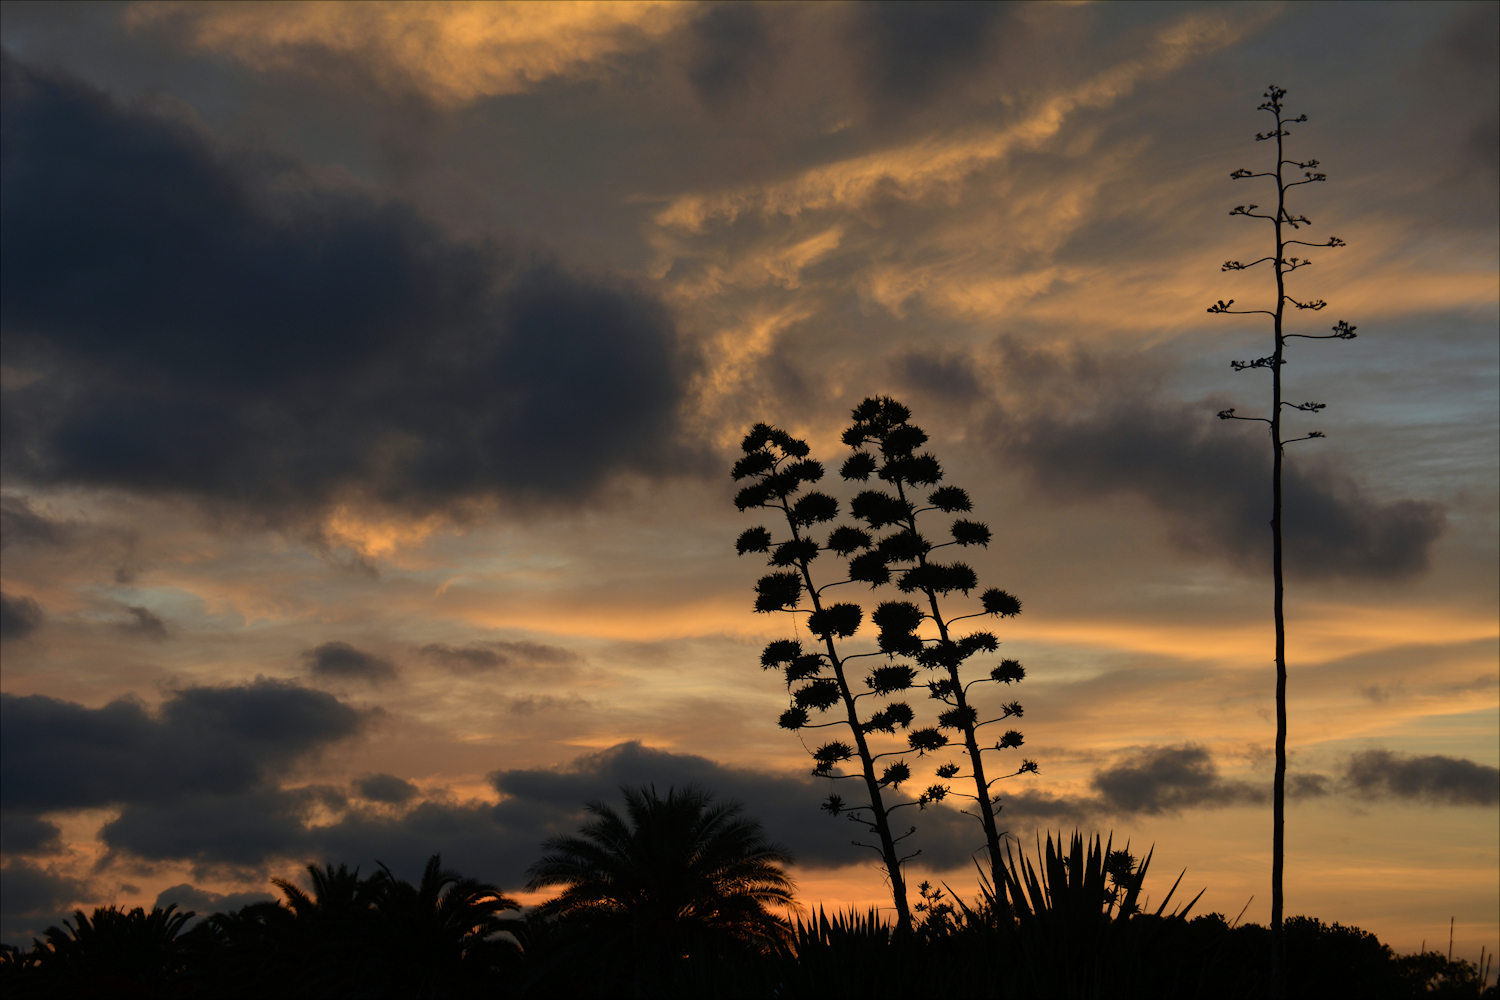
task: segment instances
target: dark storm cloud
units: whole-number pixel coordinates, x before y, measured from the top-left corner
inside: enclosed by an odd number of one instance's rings
[[[0,815],[0,849],[7,855],[42,855],[55,853],[61,850],[60,828],[54,824],[31,815],[4,813]]]
[[[788,847],[802,864],[818,868],[865,862],[864,851],[850,846],[850,840],[866,840],[865,828],[822,811],[819,804],[834,790],[853,801],[859,794],[854,782],[789,776],[724,766],[703,757],[658,750],[630,742],[578,759],[567,769],[497,771],[489,777],[497,790],[509,797],[496,809],[515,825],[535,824],[540,828],[566,827],[584,802],[599,801],[620,808],[619,788],[655,784],[659,791],[694,784],[714,794],[718,801],[742,802],[746,815],[763,823],[768,836]],[[914,808],[901,808],[892,821],[898,833],[915,824],[919,830],[904,846],[921,850],[920,864],[939,867],[963,864],[984,843],[979,823],[953,809],[938,807],[919,812]]]
[[[864,0],[851,8],[849,35],[862,83],[873,101],[884,106],[908,106],[925,102],[952,80],[980,70],[994,54],[997,43],[1021,30],[1009,3],[980,0]]]
[[[44,619],[44,614],[39,604],[33,599],[22,596],[13,597],[0,591],[0,640],[22,639],[36,631],[41,625]]]
[[[473,644],[461,647],[440,643],[433,643],[420,648],[423,655],[455,673],[472,673],[506,668],[511,669],[563,665],[578,661],[577,655],[563,648],[538,643],[498,641]]]
[[[8,364],[38,376],[4,392],[4,470],[20,481],[182,494],[279,519],[304,515],[352,494],[417,509],[434,509],[473,496],[578,501],[619,471],[663,472],[683,465],[676,412],[692,365],[679,348],[672,320],[659,301],[627,285],[577,276],[546,257],[451,240],[408,207],[353,186],[319,182],[298,164],[219,148],[187,124],[119,106],[82,82],[29,69],[5,54],[3,74],[3,324]]]
[[[1003,449],[1007,455],[1024,463],[1049,495],[1076,500],[1129,492],[1144,497],[1170,517],[1174,541],[1186,550],[1218,553],[1248,568],[1268,563],[1271,456],[1259,426],[1213,420],[1214,407],[1206,403],[1167,405],[1141,400],[1116,405],[1079,420],[1042,416],[1013,423]],[[1379,501],[1369,497],[1355,481],[1321,460],[1293,452],[1283,468],[1285,562],[1290,572],[1309,578],[1401,579],[1421,574],[1428,567],[1430,548],[1446,526],[1442,505],[1416,500]]]
[[[131,620],[115,625],[116,631],[126,635],[158,642],[167,640],[171,635],[168,625],[163,619],[144,607],[129,606],[124,609],[132,616]]]
[[[353,807],[332,823],[310,824],[312,805],[323,801],[316,790],[274,788],[264,784],[233,792],[197,794],[130,805],[101,831],[107,847],[153,861],[190,861],[199,879],[226,868],[244,873],[279,858],[341,862],[369,867],[379,859],[398,871],[418,872],[430,854],[441,851],[446,865],[513,889],[525,881],[525,868],[539,857],[541,841],[558,833],[573,833],[585,819],[585,803],[598,800],[622,809],[619,788],[655,785],[660,791],[697,783],[722,801],[741,801],[746,815],[763,823],[769,837],[789,847],[803,864],[819,867],[864,863],[864,851],[849,844],[865,835],[861,829],[818,808],[828,793],[827,782],[726,767],[702,757],[667,752],[629,743],[577,759],[567,768],[506,770],[490,774],[491,783],[505,797],[498,805],[431,799],[398,813]],[[954,810],[939,808],[918,814],[914,808],[896,814],[921,828],[906,845],[922,849],[921,862],[943,867],[961,864],[983,844],[978,824]],[[356,782],[356,792],[368,797],[369,790]]]
[[[722,110],[752,93],[775,67],[777,55],[768,20],[769,12],[764,5],[746,2],[707,4],[703,14],[693,21],[689,29],[692,41],[691,61],[688,76],[700,100],[711,109]]]
[[[967,353],[959,351],[911,351],[895,358],[892,365],[893,372],[903,385],[936,399],[967,403],[981,398],[983,394],[972,359]]]
[[[175,904],[179,912],[194,912],[199,920],[213,913],[223,913],[234,912],[247,905],[262,902],[272,901],[276,898],[268,892],[246,892],[223,894],[210,892],[196,887],[187,882],[163,890],[156,898],[154,906],[162,908]]]
[[[1091,783],[1109,809],[1123,813],[1144,813],[1153,815],[1191,807],[1265,802],[1266,790],[1241,782],[1222,780],[1208,750],[1201,746],[1186,744],[1181,746],[1155,747],[1140,750],[1114,766],[1095,773]]]
[[[356,779],[352,784],[360,797],[372,801],[393,804],[401,804],[407,802],[417,794],[418,787],[391,774],[379,773]]]
[[[209,793],[178,797],[170,801],[148,801],[127,805],[118,817],[101,828],[101,838],[111,850],[123,850],[145,859],[155,861],[184,860],[195,864],[195,878],[224,865],[241,870],[253,869],[276,857],[297,857],[309,852],[309,833],[305,819],[315,797],[271,786],[260,786],[227,794]]]
[[[99,893],[85,881],[58,874],[52,870],[14,859],[0,867],[0,933],[7,942],[20,946],[29,945],[31,938],[41,936],[46,927],[60,924],[69,915],[68,906],[97,900]]]
[[[1376,748],[1356,754],[1348,761],[1343,777],[1345,785],[1362,797],[1388,796],[1454,805],[1494,806],[1500,799],[1500,769],[1465,759],[1439,755],[1405,756]]]
[[[327,693],[264,678],[243,686],[189,688],[173,693],[154,715],[138,702],[120,699],[97,709],[43,696],[0,695],[0,793],[6,810],[34,814],[55,810],[92,808],[124,803],[169,803],[207,794],[234,795],[245,792],[327,746],[359,732],[364,716]]]
[[[1015,414],[996,406],[980,431],[993,441],[999,457],[1028,471],[1048,501],[1090,501],[1127,493],[1146,498],[1166,516],[1172,542],[1186,551],[1215,554],[1250,570],[1268,569],[1271,457],[1263,425],[1214,419],[1225,401],[1161,402],[1149,395],[1162,375],[1141,356],[1097,357],[1077,352],[1065,356],[1029,349],[1003,338],[997,345],[1004,379],[1010,391],[1030,398]],[[1399,579],[1413,577],[1427,569],[1432,545],[1447,524],[1443,506],[1428,501],[1375,501],[1352,478],[1305,449],[1328,445],[1308,442],[1290,445],[1283,473],[1284,532],[1287,571],[1305,578]]]
[[[378,683],[394,678],[396,674],[395,666],[387,659],[360,650],[345,642],[331,640],[307,651],[303,655],[311,674],[316,677],[347,680],[352,679]]]

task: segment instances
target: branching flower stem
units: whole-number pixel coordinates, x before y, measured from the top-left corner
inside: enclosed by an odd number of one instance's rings
[[[838,686],[842,703],[846,711],[846,721],[854,740],[869,801],[871,820],[868,824],[879,840],[879,851],[890,881],[899,927],[910,930],[911,920],[898,850],[899,838],[893,836],[888,811],[884,804],[881,786],[875,768],[876,755],[871,751],[862,721],[858,713],[857,699],[846,678],[844,658],[840,657],[832,632],[822,635],[825,652]],[[814,585],[809,560],[805,555],[796,562],[815,613],[823,610],[819,589]],[[777,505],[785,514],[794,540],[802,540],[797,521],[784,497]]]
[[[851,564],[850,577],[878,586],[891,582],[893,569],[899,575],[894,584],[902,593],[925,597],[925,609],[916,603],[887,602],[875,611],[883,654],[908,657],[943,678],[927,684],[932,698],[952,708],[939,714],[938,729],[918,730],[908,740],[920,754],[949,745],[939,728],[961,732],[971,768],[974,793],[953,793],[978,803],[976,817],[983,828],[993,879],[1004,880],[1005,861],[992,786],[999,778],[988,778],[983,753],[1021,747],[1022,734],[1012,729],[991,747],[981,746],[977,731],[986,725],[1022,715],[1020,703],[1011,702],[997,718],[981,719],[970,699],[970,688],[981,681],[1007,684],[1023,679],[1026,671],[1015,660],[1005,660],[987,677],[964,683],[961,665],[977,652],[995,652],[999,641],[987,631],[956,637],[950,627],[957,621],[978,615],[945,617],[941,600],[955,590],[967,595],[978,586],[976,573],[967,564],[936,562],[929,555],[946,546],[987,546],[992,534],[987,525],[961,518],[949,525],[952,540],[935,545],[919,531],[919,518],[927,512],[966,513],[973,508],[966,491],[953,486],[939,487],[922,499],[917,488],[935,488],[943,479],[942,467],[932,455],[915,451],[928,439],[925,431],[910,422],[910,410],[888,396],[865,399],[853,412],[855,424],[845,431],[844,442],[854,450],[840,472],[844,478],[864,481],[875,475],[891,492],[864,490],[851,501],[851,513],[873,531],[893,529]],[[980,598],[987,615],[1007,618],[1020,613],[1020,601],[1004,591],[989,589]],[[944,799],[952,789],[935,783],[919,796],[919,808]],[[960,777],[960,766],[948,762],[935,771],[940,779]],[[931,619],[938,637],[924,639],[915,633],[923,621]],[[1035,762],[1026,761],[1011,776],[1038,771]]]
[[[1228,214],[1268,220],[1274,225],[1275,254],[1246,264],[1227,260],[1221,270],[1243,270],[1269,261],[1274,271],[1276,290],[1275,310],[1234,310],[1234,300],[1218,301],[1206,311],[1212,313],[1269,315],[1273,318],[1274,348],[1272,355],[1247,362],[1230,362],[1235,371],[1264,368],[1271,372],[1272,402],[1270,417],[1239,417],[1232,408],[1218,413],[1219,419],[1254,421],[1268,423],[1272,449],[1272,552],[1276,682],[1276,733],[1273,790],[1273,841],[1271,911],[1272,934],[1271,995],[1277,1000],[1287,995],[1283,881],[1285,854],[1285,792],[1287,761],[1287,669],[1285,647],[1283,556],[1283,479],[1284,447],[1288,444],[1325,436],[1317,430],[1289,440],[1282,437],[1283,408],[1316,413],[1325,404],[1309,402],[1298,404],[1284,401],[1281,371],[1287,338],[1353,339],[1355,327],[1341,320],[1329,335],[1289,334],[1284,331],[1285,306],[1289,303],[1299,310],[1318,311],[1327,305],[1323,300],[1300,301],[1287,293],[1285,279],[1291,271],[1310,265],[1310,261],[1285,255],[1289,246],[1343,247],[1344,242],[1334,237],[1321,244],[1289,238],[1287,230],[1296,231],[1312,223],[1304,216],[1291,214],[1287,208],[1287,192],[1291,187],[1326,181],[1326,175],[1311,170],[1319,165],[1317,160],[1302,162],[1286,159],[1284,149],[1288,125],[1308,121],[1305,114],[1293,119],[1284,117],[1282,99],[1287,91],[1272,85],[1259,108],[1273,114],[1277,123],[1273,131],[1256,134],[1257,141],[1275,140],[1277,152],[1276,171],[1255,173],[1242,168],[1231,173],[1231,179],[1270,178],[1276,182],[1278,198],[1275,215],[1255,212],[1259,205],[1238,206]],[[1287,166],[1304,172],[1302,180],[1287,180]]]
[[[950,662],[946,666],[951,682],[950,696],[953,704],[958,710],[966,750],[969,755],[979,811],[979,819],[984,831],[991,867],[992,885],[1001,885],[1004,871],[1001,838],[990,788],[994,780],[986,780],[982,751],[978,743],[976,730],[985,723],[978,722],[978,715],[967,703],[967,686],[962,683],[957,662]],[[952,641],[949,632],[950,623],[943,616],[936,590],[930,585],[921,588],[927,597],[931,618],[938,628],[940,641],[946,646]],[[917,533],[915,504],[913,512],[905,521],[905,525],[913,534]],[[926,553],[918,550],[918,565],[925,571],[928,565]],[[907,500],[903,483],[896,481],[897,496],[903,501]]]
[[[897,786],[910,775],[905,763],[888,764],[883,775],[877,775],[876,760],[909,752],[875,753],[868,734],[878,729],[890,732],[909,726],[913,714],[904,703],[888,705],[867,719],[861,719],[858,700],[868,693],[855,693],[848,677],[849,660],[865,654],[841,655],[837,639],[853,636],[863,620],[862,608],[852,603],[825,604],[822,591],[851,581],[846,577],[818,587],[810,565],[824,551],[846,557],[856,548],[869,545],[865,534],[849,527],[836,529],[822,546],[810,535],[809,528],[838,518],[838,503],[833,497],[817,492],[802,492],[802,486],[823,477],[822,465],[808,459],[808,444],[776,428],[758,423],[744,439],[743,456],[734,469],[735,480],[751,479],[734,501],[741,510],[756,507],[781,511],[791,537],[776,544],[765,527],[752,528],[741,534],[736,546],[739,553],[768,551],[770,566],[782,568],[757,582],[756,611],[806,614],[809,633],[817,637],[822,653],[805,654],[799,641],[777,640],[768,645],[761,658],[763,668],[784,666],[793,704],[782,716],[781,726],[793,730],[848,725],[853,746],[835,740],[813,751],[816,776],[863,780],[869,803],[847,805],[839,795],[830,795],[823,809],[866,826],[879,844],[854,843],[878,852],[890,883],[899,930],[910,931],[911,919],[901,867],[900,845],[916,828],[898,836],[893,833],[883,788]],[[808,710],[825,711],[841,703],[845,719],[826,723],[811,723]],[[859,774],[834,774],[835,765],[858,757]],[[804,593],[812,608],[801,606]]]

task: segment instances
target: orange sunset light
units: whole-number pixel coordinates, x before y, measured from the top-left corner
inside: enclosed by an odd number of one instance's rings
[[[1176,995],[1167,981],[1215,983],[1216,995],[1327,995],[1335,945],[1365,955],[1339,988],[1371,996],[1444,984],[1480,997],[1500,935],[1500,228],[1494,3],[1153,4],[1001,2],[153,2],[7,4],[5,16],[0,494],[3,534],[3,966],[9,992],[85,992],[119,970],[77,942],[141,932],[160,945],[129,977],[139,992],[192,992],[238,962],[333,995],[545,989],[569,996],[628,980],[644,994],[826,992],[812,956],[841,947],[794,921],[831,913],[933,993]],[[1054,940],[1004,872],[1022,856],[1102,908],[1098,935]],[[1091,980],[1182,874],[1153,953],[1111,986]],[[1093,959],[1027,966],[1014,957],[1065,947]],[[984,908],[997,879],[1012,909]]]

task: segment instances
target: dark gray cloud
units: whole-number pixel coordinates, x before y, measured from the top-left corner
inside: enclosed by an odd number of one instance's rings
[[[47,926],[60,925],[62,919],[69,915],[69,907],[97,900],[101,894],[87,882],[58,873],[52,869],[18,860],[10,860],[0,868],[0,934],[7,942],[20,946],[29,945],[32,938],[41,936]]]
[[[369,775],[354,781],[355,801],[329,787],[278,787],[273,765],[240,780],[192,783],[167,775],[175,791],[132,786],[128,778],[108,801],[127,802],[119,817],[100,831],[109,849],[152,861],[191,861],[196,879],[227,872],[248,875],[279,859],[344,862],[369,867],[377,860],[414,873],[434,851],[462,871],[515,889],[547,837],[576,830],[590,801],[618,804],[620,787],[700,785],[723,801],[734,800],[809,867],[837,867],[866,860],[849,841],[863,838],[861,828],[818,809],[831,787],[829,780],[724,766],[701,756],[668,752],[630,742],[578,758],[563,768],[498,770],[488,776],[501,802],[455,801],[440,796],[421,801],[414,785],[389,774]],[[1001,824],[1015,836],[1056,824],[1094,827],[1112,816],[1155,815],[1189,809],[1264,804],[1268,788],[1222,778],[1207,748],[1191,744],[1137,749],[1094,774],[1092,796],[1059,796],[1019,785],[1002,798]],[[1398,759],[1381,751],[1356,758],[1340,786],[1367,794],[1423,795],[1460,804],[1494,802],[1496,770],[1446,758]],[[920,827],[908,846],[922,851],[918,865],[961,866],[983,844],[978,826],[955,809],[898,810],[897,824]],[[1329,794],[1329,779],[1315,774],[1292,775],[1288,791],[1294,798]],[[105,795],[74,792],[69,803],[105,801]],[[22,787],[22,801],[36,811],[37,797]],[[383,804],[379,809],[359,805],[357,799]],[[326,809],[338,815],[327,823]]]
[[[189,688],[173,693],[154,715],[138,702],[121,699],[96,709],[44,696],[0,694],[0,790],[5,810],[34,815],[50,811],[101,807],[114,804],[169,803],[211,794],[234,795],[247,792],[331,744],[359,733],[365,716],[328,694],[279,681],[260,679],[242,686]]]
[[[562,666],[578,661],[577,655],[560,647],[528,642],[493,641],[457,647],[442,643],[429,644],[421,648],[423,655],[456,673],[470,673],[509,668],[529,668],[543,666]]]
[[[415,797],[418,791],[417,787],[411,783],[390,774],[380,773],[357,778],[352,785],[359,796],[367,800],[392,804],[402,804]]]
[[[91,523],[85,520],[57,517],[35,507],[31,498],[21,494],[4,494],[0,499],[0,547],[19,555],[35,554],[35,550],[48,549],[47,556],[69,556],[92,565],[103,562],[115,562],[114,579],[118,585],[130,585],[144,567],[136,553],[137,537],[133,529],[117,525]],[[29,549],[32,553],[17,552]]]
[[[389,660],[360,650],[343,641],[329,641],[305,652],[303,656],[312,675],[318,678],[347,680],[351,679],[378,683],[394,678],[396,674],[396,668]]]
[[[1001,823],[1021,833],[1060,822],[1088,828],[1112,816],[1155,815],[1193,808],[1216,808],[1241,805],[1261,805],[1268,801],[1272,785],[1222,779],[1208,748],[1192,744],[1142,748],[1095,772],[1091,780],[1096,796],[1055,796],[1042,791],[1023,790],[1004,797]],[[1405,757],[1383,750],[1369,750],[1349,758],[1337,779],[1315,772],[1290,772],[1287,777],[1287,796],[1291,801],[1351,794],[1361,798],[1398,797],[1459,806],[1491,806],[1500,800],[1500,770],[1465,759],[1440,756]]]
[[[1240,805],[1259,805],[1269,800],[1270,780],[1263,785],[1222,779],[1208,748],[1187,744],[1175,746],[1141,748],[1124,755],[1108,767],[1096,770],[1091,780],[1094,796],[1059,796],[1035,789],[1022,789],[1004,797],[1001,818],[1013,834],[1029,832],[1058,823],[1094,829],[1112,817],[1174,813],[1193,808],[1219,808]],[[1287,795],[1294,800],[1330,795],[1333,782],[1322,774],[1300,772],[1288,774]]]
[[[720,801],[733,800],[744,804],[746,814],[762,823],[771,838],[786,845],[802,864],[817,867],[838,866],[865,861],[863,849],[851,848],[850,839],[867,840],[864,830],[846,819],[832,817],[818,807],[832,790],[854,800],[853,782],[771,773],[725,766],[701,756],[667,752],[631,742],[579,758],[566,768],[497,771],[489,776],[496,790],[506,797],[496,811],[508,824],[519,827],[533,825],[540,829],[566,828],[580,817],[582,804],[593,800],[619,805],[619,788],[653,784],[663,791],[669,786],[697,785],[715,794]],[[920,812],[913,807],[897,810],[893,823],[902,830],[916,824],[919,832],[907,843],[922,851],[920,863],[943,867],[962,863],[984,843],[978,823],[954,809],[939,807]]]
[[[0,849],[6,856],[52,854],[61,851],[60,828],[52,823],[32,815],[5,812],[0,814]]]
[[[688,76],[699,99],[709,108],[718,111],[732,106],[765,85],[766,78],[776,67],[779,53],[771,32],[768,8],[764,5],[746,2],[726,2],[706,5],[702,14],[689,27],[692,49]]]
[[[1500,95],[1500,56],[1494,43],[1500,32],[1500,7],[1494,4],[1469,4],[1459,7],[1450,27],[1427,45],[1419,64],[1419,73],[1427,87],[1426,102],[1445,110],[1454,110],[1467,119],[1458,158],[1492,186],[1500,177]]]
[[[1019,34],[1021,28],[1010,3],[984,0],[864,0],[850,7],[849,37],[864,89],[872,101],[886,109],[912,106],[934,98],[949,82],[980,70],[994,57],[998,44]]]
[[[22,639],[36,631],[44,621],[44,614],[39,604],[33,599],[23,596],[12,596],[0,592],[0,640]]]
[[[115,626],[117,631],[130,636],[160,642],[171,638],[170,629],[165,621],[145,607],[128,606],[124,609],[131,615],[131,619]]]
[[[1074,501],[1127,493],[1143,496],[1169,516],[1174,541],[1184,549],[1221,555],[1244,567],[1268,567],[1271,457],[1264,436],[1242,424],[1213,420],[1216,403],[1160,404],[1142,400],[1120,403],[1078,420],[1040,416],[1010,423],[1002,448],[1006,456],[1024,463],[1049,495]],[[1442,505],[1417,500],[1378,501],[1325,460],[1292,453],[1283,470],[1284,532],[1287,571],[1305,578],[1398,579],[1419,575],[1428,567],[1431,547],[1447,525]]]
[[[1097,799],[1085,797],[1058,796],[1031,788],[1007,794],[1003,793],[997,818],[1001,829],[1013,836],[1020,836],[1054,824],[1061,824],[1087,828],[1096,824],[1103,811]]]
[[[1151,815],[1193,807],[1261,803],[1267,799],[1267,789],[1236,781],[1222,780],[1207,747],[1185,743],[1179,746],[1151,747],[1137,751],[1113,766],[1095,773],[1091,782],[1106,807],[1121,813],[1143,813]]]
[[[934,399],[965,403],[973,402],[983,397],[972,356],[963,351],[910,351],[895,358],[892,365],[893,372],[903,385]]]
[[[33,509],[29,498],[20,495],[9,494],[0,496],[0,547],[10,547],[14,545],[65,545],[68,537],[70,527],[66,523],[46,517]]]
[[[1332,789],[1330,779],[1324,775],[1316,773],[1288,773],[1287,778],[1286,795],[1292,799],[1315,798],[1325,797],[1332,793]]]
[[[35,376],[3,392],[4,470],[17,481],[184,495],[275,519],[297,518],[350,495],[415,509],[434,509],[473,496],[572,502],[586,497],[617,471],[668,472],[691,460],[679,442],[678,407],[693,365],[679,347],[672,318],[658,300],[626,284],[578,276],[544,255],[452,240],[405,205],[349,184],[324,183],[297,163],[220,148],[185,123],[120,106],[80,81],[33,71],[4,55],[3,322],[7,365]]]
[[[154,905],[162,908],[175,903],[179,912],[194,912],[198,917],[190,923],[196,923],[210,914],[233,912],[247,905],[260,902],[272,901],[277,898],[269,892],[245,892],[221,894],[197,888],[188,882],[165,889],[157,895]]]
[[[1214,419],[1229,404],[1223,398],[1171,404],[1152,397],[1163,374],[1142,357],[1097,357],[1077,352],[1064,356],[1030,349],[1003,338],[998,344],[1001,376],[1012,390],[1030,398],[1016,413],[995,406],[981,428],[1003,461],[1026,469],[1048,501],[1084,502],[1124,494],[1144,497],[1166,516],[1172,542],[1185,551],[1214,555],[1250,570],[1269,570],[1271,453],[1262,425]],[[1426,571],[1432,546],[1447,524],[1441,504],[1414,500],[1379,501],[1371,497],[1357,481],[1309,449],[1327,445],[1309,442],[1290,445],[1283,471],[1284,536],[1287,572],[1303,578],[1404,579]]]
[[[312,843],[307,824],[308,815],[319,797],[265,784],[227,793],[212,792],[132,803],[100,830],[101,839],[111,850],[122,850],[151,861],[192,861],[195,877],[201,878],[226,868],[238,872],[254,871],[270,859],[310,855]]]
[[[432,798],[396,812],[348,805],[336,821],[312,826],[312,807],[341,805],[315,789],[278,788],[265,781],[239,789],[152,799],[129,805],[101,833],[107,847],[152,861],[191,861],[197,879],[224,872],[248,874],[276,859],[341,861],[368,867],[378,860],[415,873],[432,853],[441,851],[446,865],[514,889],[525,881],[524,869],[538,858],[542,841],[555,834],[574,832],[585,819],[584,804],[594,800],[620,805],[619,788],[654,784],[658,789],[697,783],[724,801],[735,800],[805,864],[820,867],[863,863],[865,852],[849,843],[865,837],[863,830],[818,808],[830,789],[827,781],[726,767],[702,757],[657,750],[633,742],[581,757],[563,768],[501,770],[488,777],[503,798],[497,805]],[[979,825],[954,809],[940,808],[920,812],[912,808],[898,811],[898,820],[921,827],[907,845],[922,852],[919,862],[945,867],[960,864],[983,845]],[[375,784],[406,784],[386,774]],[[369,798],[371,790],[356,782],[356,792]]]
[[[1453,805],[1494,806],[1500,799],[1500,769],[1465,759],[1439,755],[1407,756],[1380,749],[1373,749],[1353,755],[1347,763],[1343,776],[1345,786],[1361,797],[1396,797]]]

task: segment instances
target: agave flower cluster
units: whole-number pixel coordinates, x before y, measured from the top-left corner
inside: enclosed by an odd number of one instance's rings
[[[956,593],[966,597],[978,587],[975,570],[962,561],[941,561],[932,554],[947,546],[987,545],[991,533],[986,525],[960,516],[947,525],[949,540],[933,543],[919,529],[919,518],[929,513],[962,514],[973,509],[968,495],[958,487],[942,485],[942,467],[931,454],[919,451],[928,436],[910,421],[910,410],[894,400],[879,396],[861,402],[843,439],[853,450],[840,469],[843,480],[864,484],[873,476],[886,487],[860,489],[849,504],[854,523],[820,529],[840,517],[836,498],[807,487],[823,479],[824,466],[810,458],[807,444],[774,427],[758,423],[745,438],[733,478],[751,481],[736,496],[737,507],[781,510],[789,534],[777,540],[766,527],[749,528],[738,537],[737,551],[766,553],[773,571],[756,582],[756,611],[804,613],[813,648],[796,639],[773,640],[762,653],[762,667],[782,670],[792,700],[779,723],[790,730],[845,726],[849,740],[833,739],[812,750],[815,775],[863,780],[869,802],[853,805],[832,794],[823,808],[862,822],[877,836],[894,891],[901,883],[896,845],[911,834],[893,835],[889,813],[906,806],[925,807],[950,795],[950,785],[933,782],[913,800],[887,804],[882,796],[913,777],[911,760],[941,751],[957,736],[963,743],[976,793],[958,793],[976,801],[994,869],[1001,863],[1000,835],[993,816],[997,803],[984,770],[983,753],[1020,747],[1023,736],[1012,728],[988,747],[979,744],[979,729],[1022,714],[1020,703],[1005,704],[996,717],[983,720],[970,700],[970,689],[979,682],[1015,683],[1025,676],[1020,663],[1007,658],[979,679],[964,682],[962,668],[973,656],[998,650],[998,640],[991,632],[953,633],[950,626],[965,617],[1018,615],[1021,602],[1004,591],[989,588],[980,597],[981,610],[945,618],[942,603]],[[827,589],[852,583],[894,588],[916,599],[882,601],[870,616],[878,630],[877,652],[843,653],[838,643],[854,636],[864,622],[864,608],[853,602],[824,603]],[[916,710],[899,696],[917,686],[919,670],[928,672],[927,695],[941,704],[935,725],[916,725]],[[851,683],[848,664],[862,657],[885,657],[864,678],[860,691]],[[825,552],[844,563],[816,584],[812,564]],[[950,761],[934,768],[937,779],[959,777],[963,769]],[[839,765],[856,760],[859,774],[835,773]],[[838,705],[844,718],[814,722]],[[1010,774],[1036,771],[1036,764],[1028,759]],[[896,906],[905,923],[904,891]],[[887,734],[879,748],[870,739]]]

